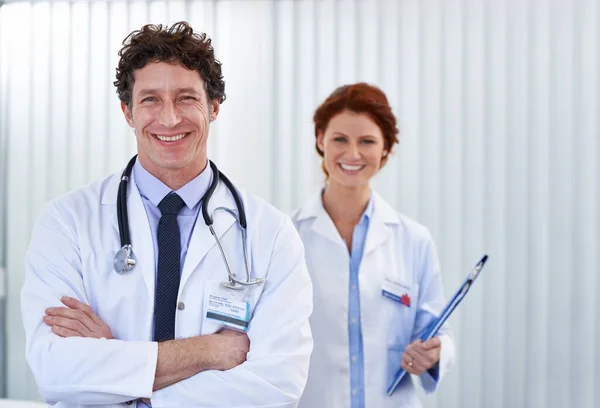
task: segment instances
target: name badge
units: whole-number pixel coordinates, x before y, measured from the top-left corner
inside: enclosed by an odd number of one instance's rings
[[[407,307],[411,307],[411,299],[410,295],[411,291],[411,286],[406,284],[402,282],[397,282],[393,281],[388,278],[385,278],[382,284],[382,296],[399,303]]]
[[[251,309],[249,302],[232,299],[226,296],[219,294],[215,294],[209,293],[206,302],[206,318],[217,322],[228,328],[244,332],[246,332],[250,321]]]

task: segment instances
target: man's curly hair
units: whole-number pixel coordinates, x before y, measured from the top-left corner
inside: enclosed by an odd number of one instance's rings
[[[148,24],[128,35],[123,42],[123,46],[118,54],[120,58],[116,72],[116,80],[113,84],[116,86],[119,99],[131,109],[132,105],[132,92],[134,81],[134,71],[143,68],[148,62],[178,62],[188,69],[197,71],[204,80],[206,93],[209,101],[217,100],[222,104],[225,100],[225,85],[221,70],[221,63],[215,59],[214,50],[211,44],[211,40],[205,33],[197,34],[187,22],[178,22],[170,27],[159,25]]]

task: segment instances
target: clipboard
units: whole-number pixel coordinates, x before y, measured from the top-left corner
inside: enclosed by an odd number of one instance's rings
[[[484,255],[471,272],[467,276],[464,282],[455,293],[451,300],[447,304],[442,311],[437,319],[433,320],[425,332],[421,337],[421,341],[425,341],[435,336],[441,327],[452,313],[456,307],[463,299],[478,276],[486,262],[487,262],[488,256]],[[392,383],[387,390],[387,395],[389,396],[393,395],[401,381],[407,373],[403,368],[400,368],[396,374]]]

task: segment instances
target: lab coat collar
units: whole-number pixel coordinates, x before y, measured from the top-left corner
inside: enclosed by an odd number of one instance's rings
[[[389,224],[400,224],[400,219],[395,209],[382,197],[375,191],[372,192],[374,209],[373,214],[373,218],[378,218],[380,223]]]
[[[319,217],[327,214],[324,209],[322,202],[323,187],[320,187],[311,197],[308,202],[304,205],[298,214],[297,219],[298,221],[302,221],[310,218]]]
[[[373,191],[372,194],[373,203],[374,207],[372,216],[367,234],[363,256],[368,254],[391,238],[393,231],[392,225],[400,224],[400,219],[397,213],[380,195]]]
[[[322,196],[323,187],[320,187],[313,195],[304,207],[300,211],[297,217],[298,222],[312,218],[315,219],[311,227],[314,232],[341,246],[346,247],[346,245],[330,217],[323,207]]]
[[[366,254],[372,251],[387,240],[391,235],[392,231],[389,224],[400,224],[400,219],[397,213],[378,193],[372,190],[373,210],[369,225],[364,252]],[[298,214],[297,220],[301,221],[313,218],[312,230],[318,234],[327,238],[331,241],[345,247],[345,244],[333,222],[323,207],[322,198],[322,189],[320,187]]]
[[[118,193],[118,187],[120,180],[121,172],[114,174],[107,179],[104,187],[101,193],[101,205],[116,205]],[[116,219],[115,224],[116,226]]]

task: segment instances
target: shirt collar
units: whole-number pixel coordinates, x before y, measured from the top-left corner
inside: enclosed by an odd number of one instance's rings
[[[139,160],[136,160],[133,168],[134,178],[141,195],[148,199],[153,205],[157,206],[166,195],[173,191],[161,181],[150,173],[140,164]],[[212,180],[212,170],[207,160],[207,165],[201,173],[189,182],[175,192],[182,198],[186,205],[190,210],[197,206],[208,189]]]

